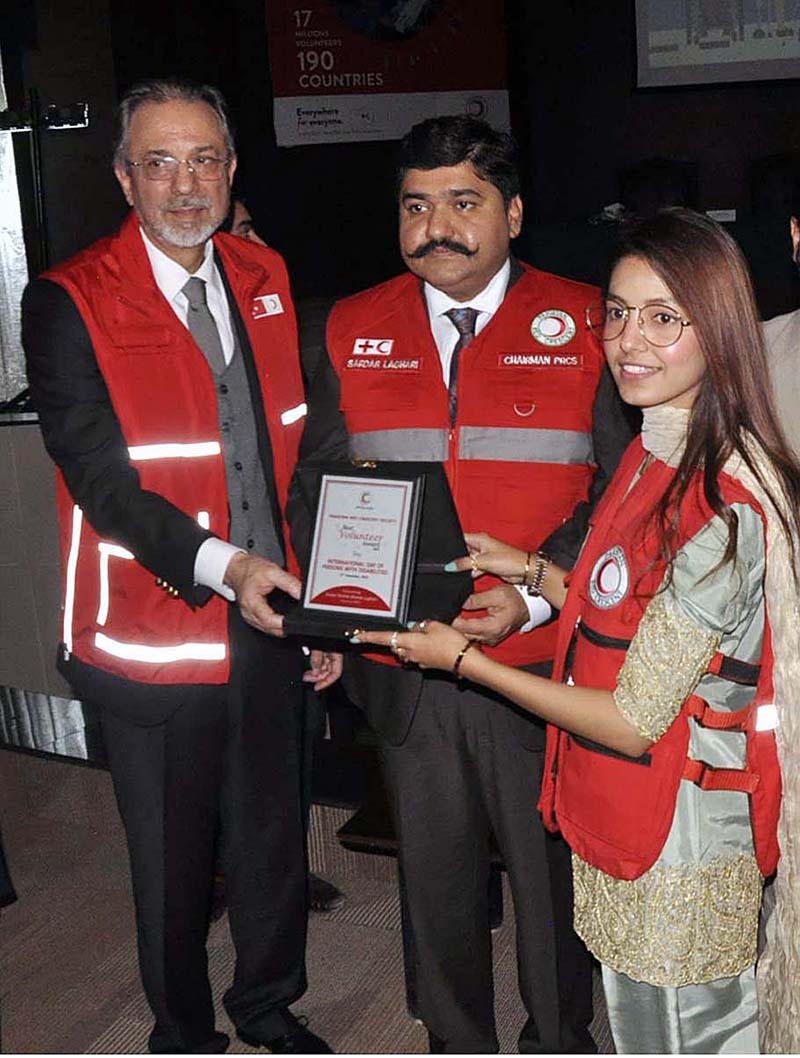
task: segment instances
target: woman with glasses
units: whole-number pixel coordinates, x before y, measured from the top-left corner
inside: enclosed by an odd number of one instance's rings
[[[561,611],[553,683],[486,658],[465,636],[438,622],[424,622],[409,633],[361,633],[360,641],[388,645],[406,662],[451,671],[456,677],[484,685],[549,722],[548,760],[540,807],[549,826],[560,828],[573,850],[576,929],[601,963],[610,1021],[618,1053],[758,1053],[759,1014],[754,970],[763,877],[776,869],[780,784],[775,736],[784,755],[800,725],[790,707],[800,687],[800,640],[797,609],[800,470],[791,457],[772,410],[760,327],[744,259],[730,237],[711,220],[683,209],[663,211],[629,231],[615,263],[603,302],[587,311],[587,323],[603,342],[609,366],[624,400],[644,410],[642,435],[629,448],[598,509],[574,572],[478,533],[466,536],[471,555],[450,565],[491,572],[540,594]],[[780,842],[791,880],[793,834],[782,819]],[[761,1021],[772,1046],[779,1028],[773,1009]],[[784,972],[786,952],[773,945],[771,974]],[[786,885],[784,911],[789,917],[792,894]]]

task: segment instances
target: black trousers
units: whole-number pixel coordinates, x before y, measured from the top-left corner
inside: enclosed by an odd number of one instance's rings
[[[0,908],[8,905],[14,902],[17,898],[7,865],[2,840],[2,835],[0,832]]]
[[[302,783],[301,800],[304,828],[307,834],[310,820],[310,814],[313,803],[313,782],[315,745],[325,732],[327,712],[325,692],[317,693],[306,684],[303,689],[303,714],[301,759],[302,763]]]
[[[590,956],[572,928],[571,854],[562,840],[544,831],[537,808],[543,760],[541,731],[531,727],[529,718],[474,688],[460,689],[454,682],[439,678],[427,678],[408,737],[400,746],[383,745],[384,765],[392,798],[416,961],[417,1010],[429,1030],[445,1043],[446,1052],[487,1053],[499,1050],[494,1020],[491,935],[488,924],[488,884],[491,831],[503,856],[511,886],[517,926],[516,938],[519,987],[529,1017],[519,1038],[520,1051],[544,1053],[592,1050],[588,1027],[592,1016]]]
[[[305,991],[306,877],[301,795],[301,685],[302,659],[297,647],[269,639],[245,625],[232,607],[232,673],[228,686],[187,688],[182,702],[162,725],[137,726],[108,709],[103,710],[103,726],[116,794],[128,841],[135,898],[140,972],[156,1022],[149,1041],[152,1052],[186,1052],[209,1040],[214,1034],[214,1012],[207,972],[206,939],[216,843],[220,825],[230,926],[236,951],[235,977],[223,1000],[236,1028],[267,1039],[285,1033],[284,1009]]]

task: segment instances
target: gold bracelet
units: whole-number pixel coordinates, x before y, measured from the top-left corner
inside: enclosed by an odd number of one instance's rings
[[[525,582],[527,595],[534,597],[540,596],[545,576],[551,561],[549,557],[540,552],[536,552],[536,559],[530,579]]]
[[[459,678],[459,670],[465,654],[475,645],[472,641],[467,641],[457,655],[452,668],[452,674]]]

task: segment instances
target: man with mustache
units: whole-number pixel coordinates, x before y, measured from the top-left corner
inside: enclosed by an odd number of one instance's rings
[[[282,639],[282,619],[270,603],[281,593],[300,595],[284,514],[306,409],[297,349],[296,322],[284,263],[275,251],[215,231],[226,216],[236,157],[224,102],[216,88],[152,81],[131,89],[121,101],[114,170],[131,211],[121,229],[31,283],[23,301],[23,333],[31,388],[48,450],[57,465],[65,609],[58,663],[80,698],[99,704],[110,765],[130,852],[142,982],[156,1021],[148,1042],[153,1053],[224,1052],[229,1038],[216,1030],[205,946],[219,827],[237,969],[223,1001],[242,1041],[280,1053],[324,1053],[331,1049],[287,1009],[305,991],[306,876],[300,794],[301,679],[323,688],[337,677],[339,657],[314,651],[306,674],[300,646]]]
[[[327,324],[328,421],[342,408],[354,457],[370,460],[442,460],[465,531],[483,530],[531,550],[531,594],[481,577],[455,626],[506,661],[549,674],[554,642],[550,611],[535,590],[547,559],[534,555],[538,547],[559,563],[573,564],[590,512],[631,436],[600,350],[584,324],[586,306],[598,295],[593,288],[532,269],[510,256],[510,240],[520,232],[523,211],[512,141],[479,120],[453,115],[416,124],[401,144],[399,175],[399,243],[408,273],[335,304]],[[536,811],[545,738],[542,726],[467,683],[445,675],[402,668],[385,656],[353,661],[348,689],[379,734],[400,845],[417,988],[416,1010],[429,1030],[431,1051],[484,1053],[498,1050],[493,1008],[492,957],[487,901],[492,833],[507,869],[515,905],[520,990],[529,1016],[518,1041],[526,1052],[591,1051],[591,974],[588,956],[572,930],[569,854],[564,843],[545,834]]]

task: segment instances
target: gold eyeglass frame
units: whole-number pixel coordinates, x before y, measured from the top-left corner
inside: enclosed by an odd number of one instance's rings
[[[666,303],[657,301],[646,303],[640,306],[634,305],[628,305],[615,297],[609,297],[600,302],[587,306],[585,310],[585,318],[587,327],[603,341],[614,341],[622,335],[627,327],[631,312],[635,311],[637,324],[640,333],[649,344],[659,348],[665,348],[675,344],[679,341],[685,328],[692,325],[691,321],[686,319],[671,306]],[[645,333],[642,317],[643,310],[662,307],[678,318],[681,328],[680,332],[676,338],[666,343],[661,343],[654,341]],[[619,331],[612,336],[608,337],[593,326],[590,316],[592,309],[607,303],[611,302],[622,310],[624,314]]]

